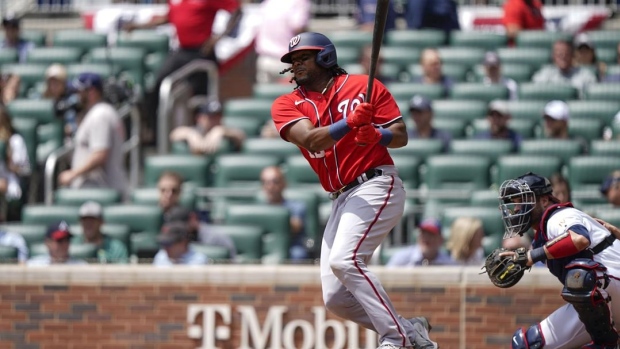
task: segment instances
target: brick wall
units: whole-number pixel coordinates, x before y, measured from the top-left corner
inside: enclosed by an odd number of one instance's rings
[[[212,266],[201,268],[154,269],[147,266],[136,266],[31,268],[16,266],[0,266],[0,348],[55,349],[176,349],[208,347],[205,343],[211,341],[223,349],[239,348],[241,340],[241,306],[254,310],[261,327],[270,308],[287,306],[282,319],[284,326],[294,320],[304,320],[317,329],[313,308],[322,309],[318,267],[256,266]],[[535,270],[524,277],[521,284],[510,290],[500,290],[491,286],[485,276],[478,275],[479,268],[430,268],[414,270],[390,270],[375,268],[399,311],[404,316],[424,315],[430,318],[433,328],[432,335],[444,349],[459,348],[485,349],[509,347],[510,337],[516,328],[539,321],[563,303],[559,295],[560,285],[544,270]],[[188,315],[190,307],[198,308],[219,304],[230,311],[230,322],[221,313],[213,317],[219,330],[207,334],[204,313]],[[360,347],[375,349],[374,341],[366,346],[364,342],[364,331],[360,330]],[[301,347],[302,334],[298,328],[296,347]],[[327,331],[327,343],[333,340],[334,332]],[[215,340],[216,333],[219,338],[232,338],[228,340]],[[249,348],[259,347],[254,343]]]

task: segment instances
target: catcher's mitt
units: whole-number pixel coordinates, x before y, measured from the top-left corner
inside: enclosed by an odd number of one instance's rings
[[[489,278],[494,285],[501,288],[508,288],[513,286],[519,282],[526,270],[530,269],[530,267],[526,267],[527,259],[527,250],[524,248],[519,248],[513,251],[503,248],[498,248],[491,252],[486,259],[485,264],[482,268],[484,273],[488,274]],[[499,256],[503,252],[514,252],[516,256]]]

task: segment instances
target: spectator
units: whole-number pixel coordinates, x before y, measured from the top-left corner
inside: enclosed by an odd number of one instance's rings
[[[415,128],[409,130],[408,133],[410,139],[441,139],[443,146],[443,151],[447,150],[451,141],[451,135],[446,131],[437,129],[432,126],[433,113],[432,102],[424,96],[418,95],[414,95],[409,102],[409,109],[411,117],[415,123]]]
[[[574,65],[577,67],[582,67],[586,69],[594,69],[597,79],[601,79],[606,71],[606,67],[605,63],[597,59],[595,48],[586,33],[580,33],[575,37],[574,44]]]
[[[124,166],[124,156],[122,148],[125,137],[124,126],[116,110],[108,103],[103,101],[103,86],[101,77],[97,74],[91,73],[82,73],[72,81],[71,87],[79,93],[81,113],[81,120],[75,136],[75,148],[72,159],[71,168],[60,173],[58,177],[59,184],[63,186],[70,186],[74,188],[92,187],[105,188],[113,188],[125,196],[127,187],[127,178]]]
[[[433,265],[454,265],[455,263],[447,252],[442,249],[444,240],[441,231],[441,225],[439,221],[429,217],[420,223],[417,238],[417,243],[404,248],[395,253],[390,259],[387,264],[388,267],[420,266]]]
[[[159,193],[158,203],[164,216],[164,220],[167,220],[166,216],[172,208],[178,206],[182,189],[183,179],[177,172],[165,171],[160,176],[158,180],[157,186]]]
[[[423,74],[423,76],[412,79],[415,82],[426,84],[441,84],[444,89],[444,93],[447,97],[454,83],[452,79],[443,74],[442,63],[439,53],[436,49],[428,48],[422,51],[420,62]]]
[[[17,260],[20,264],[24,264],[28,260],[29,252],[27,245],[24,239],[20,234],[0,229],[0,246],[14,247],[18,252]]]
[[[460,28],[457,5],[456,1],[452,0],[407,0],[404,17],[407,23],[407,28],[411,30],[424,29],[439,29],[448,32],[455,30],[460,30]]]
[[[17,221],[21,219],[21,212],[23,204],[27,201],[31,173],[31,167],[25,140],[14,128],[12,124],[12,118],[8,110],[4,107],[0,106],[0,141],[6,145],[6,154],[1,154],[0,167],[0,175],[6,182],[5,196],[8,202],[7,215],[7,220],[12,221]]]
[[[102,212],[103,214],[102,206],[98,203],[93,201],[89,201],[82,204],[79,211],[80,221],[84,236],[83,242],[95,245],[97,248],[97,256],[99,263],[127,263],[128,257],[128,253],[126,245],[118,240],[105,235],[101,232],[101,228],[104,222]]]
[[[502,75],[501,67],[501,63],[499,55],[496,52],[490,51],[485,54],[483,61],[485,75],[483,78],[482,82],[487,85],[491,85],[496,84],[505,86],[509,92],[509,99],[514,100],[518,99],[518,85],[516,81],[510,78],[508,78]]]
[[[217,63],[215,52],[215,45],[223,37],[231,34],[241,17],[241,8],[238,0],[198,1],[184,0],[168,1],[168,13],[160,17],[155,17],[149,22],[144,24],[126,23],[123,28],[128,31],[151,28],[164,24],[169,23],[175,28],[180,47],[177,51],[171,53],[164,62],[157,73],[156,81],[151,91],[146,94],[145,99],[146,114],[148,123],[146,126],[154,132],[156,128],[156,121],[158,117],[159,91],[161,84],[166,77],[195,59],[205,59]],[[212,29],[216,14],[220,9],[231,13],[226,29],[221,35],[213,35]],[[190,80],[194,89],[194,94],[207,94],[214,91],[206,91],[207,81],[204,74],[197,74]]]
[[[509,128],[508,124],[511,117],[507,103],[502,100],[495,100],[491,102],[490,101],[487,113],[487,118],[489,125],[488,131],[482,131],[475,135],[474,138],[479,139],[504,139],[512,141],[514,150],[518,150],[520,146],[522,139],[521,135]]]
[[[600,188],[601,193],[613,207],[620,207],[620,170],[616,170],[606,177]]]
[[[13,16],[7,16],[3,18],[2,23],[5,35],[4,39],[0,44],[0,48],[9,48],[16,49],[18,54],[19,62],[24,63],[26,62],[29,51],[34,48],[34,44],[21,38],[20,23],[20,18]]]
[[[545,136],[550,139],[569,139],[568,126],[570,115],[569,106],[564,101],[555,100],[546,104],[543,115],[544,121],[544,128]]]
[[[70,94],[67,88],[67,71],[64,65],[60,64],[52,64],[47,69],[45,74],[46,80],[46,86],[41,98],[53,100],[57,117],[62,118],[64,123],[65,144],[71,144],[77,128],[77,112],[74,107],[79,99],[77,95]]]
[[[222,124],[222,106],[219,101],[213,100],[198,107],[194,113],[195,123],[194,127],[186,126],[180,126],[174,129],[169,136],[172,142],[186,141],[191,152],[195,154],[204,154],[209,155],[215,153],[223,147],[225,141],[229,141],[237,151],[241,146],[245,138],[245,133],[241,130],[234,128],[227,127]]]
[[[552,55],[553,61],[553,65],[549,66],[545,66],[535,73],[532,80],[536,83],[546,84],[555,83],[560,84],[565,83],[569,83],[574,87],[579,90],[580,94],[583,95],[584,90],[587,85],[597,82],[596,76],[589,70],[581,67],[575,67],[573,64],[573,50],[572,43],[562,40],[558,40],[553,45],[553,50]]]
[[[371,59],[372,49],[372,45],[367,45],[362,48],[360,59],[360,64],[363,70],[360,74],[369,74]],[[376,65],[375,70],[376,74],[375,78],[384,84],[386,84],[399,81],[397,79],[392,77],[383,75],[383,69],[382,71],[383,63],[383,58],[380,52]]]
[[[482,246],[482,241],[484,237],[484,233],[482,221],[478,218],[466,217],[460,217],[453,221],[450,231],[450,236],[446,244],[446,248],[451,252],[451,257],[458,265],[468,265],[481,266],[485,258]]]
[[[570,185],[568,181],[565,177],[558,173],[552,175],[549,179],[553,189],[552,193],[554,197],[556,197],[559,201],[561,203],[571,202],[571,192]]]
[[[280,168],[275,166],[270,166],[263,169],[260,176],[265,202],[270,205],[284,206],[290,211],[290,230],[291,236],[290,243],[289,256],[291,260],[298,261],[308,259],[309,253],[306,243],[308,239],[306,234],[305,227],[306,208],[303,202],[286,199],[283,194],[286,187],[286,180]]]
[[[288,65],[279,61],[281,57],[288,52],[287,48],[288,42],[291,38],[300,33],[306,31],[310,15],[310,8],[311,2],[308,0],[265,0],[261,3],[260,16],[262,22],[258,29],[255,41],[255,47],[257,55],[256,67],[257,71],[256,79],[257,83],[272,83],[284,80],[288,82],[289,79],[282,76],[280,72],[288,67]],[[278,29],[274,31],[274,26],[277,22]]]
[[[72,258],[69,254],[70,241],[73,236],[69,230],[69,226],[67,222],[61,221],[48,226],[45,238],[45,244],[48,250],[48,254],[46,255],[35,256],[28,260],[27,264],[34,266],[41,265],[64,264],[87,264],[84,260]]]
[[[165,217],[166,223],[174,223],[179,222],[187,224],[188,233],[190,242],[196,242],[207,245],[220,246],[228,249],[231,260],[235,260],[237,253],[236,248],[233,240],[228,236],[220,232],[214,227],[200,221],[196,213],[188,209],[176,205],[169,210]]]
[[[514,44],[516,38],[521,31],[526,30],[545,30],[545,19],[542,13],[542,5],[540,0],[507,0],[504,5],[504,9],[503,24],[506,29],[506,34],[511,45]]]
[[[172,222],[164,225],[157,239],[161,248],[154,257],[153,264],[155,266],[190,265],[206,265],[208,261],[205,255],[193,250],[190,245],[190,241],[189,232],[187,224],[180,222]]]
[[[18,97],[21,80],[19,76],[15,74],[8,73],[2,74],[0,70],[0,107],[8,105],[12,101]]]

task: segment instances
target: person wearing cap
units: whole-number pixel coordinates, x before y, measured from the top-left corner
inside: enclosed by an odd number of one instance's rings
[[[45,237],[45,244],[48,250],[48,254],[33,257],[28,260],[27,265],[31,266],[61,264],[88,264],[84,260],[72,258],[69,254],[69,250],[70,242],[73,236],[69,229],[69,224],[63,220],[59,222],[53,223],[48,226]]]
[[[192,249],[190,245],[190,241],[189,230],[187,224],[179,221],[164,224],[157,238],[157,241],[161,248],[154,257],[153,262],[153,266],[191,265],[203,265],[208,263],[207,256]]]
[[[71,83],[71,87],[80,96],[79,109],[79,125],[76,131],[74,142],[75,146],[71,163],[71,168],[60,173],[58,177],[58,185],[76,188],[90,187],[99,188],[111,188],[117,190],[123,197],[126,193],[127,187],[127,178],[122,147],[125,140],[125,127],[119,115],[112,105],[103,100],[103,81],[99,74],[85,72],[78,75]]]
[[[444,151],[448,149],[450,143],[452,138],[450,133],[444,130],[440,130],[432,126],[433,112],[431,100],[421,95],[414,95],[409,102],[409,107],[410,115],[415,125],[416,126],[408,131],[408,137],[411,139],[440,139],[442,142]]]
[[[600,189],[601,194],[605,197],[609,204],[616,208],[620,207],[620,170],[616,170],[606,177],[601,186]]]
[[[127,248],[123,242],[103,234],[101,228],[104,222],[103,217],[103,210],[101,205],[94,201],[87,201],[80,207],[79,212],[80,223],[83,233],[83,242],[95,245],[97,248],[97,256],[99,263],[127,263],[128,259],[128,253]]]
[[[51,65],[46,69],[45,76],[45,89],[40,98],[51,99],[54,103],[54,107],[57,117],[62,118],[64,122],[64,127],[65,143],[70,143],[77,129],[77,114],[74,107],[78,100],[78,96],[74,94],[70,94],[67,85],[67,71],[65,66],[57,63]]]
[[[427,48],[422,51],[420,58],[420,65],[422,69],[423,76],[414,77],[413,82],[425,84],[437,85],[438,84],[444,88],[444,95],[448,96],[451,89],[454,83],[453,79],[443,74],[442,61],[438,50],[434,48]]]
[[[550,139],[569,139],[568,126],[570,115],[569,107],[564,101],[554,100],[546,104],[543,115],[544,123],[544,132],[546,137]]]
[[[578,67],[584,67],[589,70],[593,68],[599,81],[603,76],[606,69],[606,64],[597,58],[594,44],[591,41],[587,33],[580,33],[575,37],[573,45],[574,49],[574,65]]]
[[[484,71],[485,75],[482,79],[482,83],[486,85],[503,85],[509,90],[509,99],[514,100],[518,99],[518,85],[516,81],[502,75],[500,57],[495,51],[489,51],[485,53],[483,60]]]
[[[545,30],[545,19],[542,12],[542,4],[540,0],[507,0],[503,6],[504,13],[502,22],[505,27],[509,45],[514,45],[514,42],[519,33],[524,30]]]
[[[573,46],[572,42],[564,40],[558,40],[553,44],[552,51],[552,55],[553,65],[548,65],[544,66],[533,75],[532,81],[536,83],[547,84],[569,84],[576,88],[582,97],[586,87],[591,84],[596,83],[597,79],[594,73],[587,69],[574,65],[573,58]]]
[[[28,54],[35,46],[33,43],[21,38],[20,23],[20,19],[12,14],[3,18],[2,25],[5,33],[4,38],[0,43],[0,48],[11,48],[17,50],[20,63],[26,63]]]
[[[416,244],[405,247],[396,252],[389,260],[386,267],[406,267],[436,265],[455,265],[454,261],[446,251],[442,248],[444,241],[439,220],[434,218],[426,218],[418,225],[417,239]]]
[[[514,150],[518,150],[522,141],[522,136],[508,126],[509,121],[511,118],[510,112],[506,101],[500,100],[496,100],[489,103],[489,106],[487,112],[487,118],[489,126],[489,129],[480,132],[474,135],[474,139],[506,139],[512,141]]]
[[[195,122],[195,126],[180,126],[174,129],[170,135],[171,142],[186,142],[191,152],[195,154],[213,154],[225,146],[226,140],[235,149],[240,149],[242,144],[245,139],[245,134],[242,130],[226,126],[222,124],[222,106],[220,102],[216,100],[212,100],[197,107],[194,114]]]

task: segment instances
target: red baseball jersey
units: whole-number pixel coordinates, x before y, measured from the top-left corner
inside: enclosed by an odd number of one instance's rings
[[[169,9],[168,16],[169,22],[174,25],[181,48],[191,49],[200,47],[205,41],[211,37],[214,20],[218,10],[224,10],[232,13],[240,7],[238,0],[168,0]]]
[[[334,84],[325,94],[309,91],[301,87],[288,94],[279,97],[272,105],[272,118],[281,137],[286,140],[283,132],[285,128],[302,119],[308,119],[317,127],[328,126],[350,115],[365,98],[367,83],[367,75],[341,75],[334,78]],[[314,153],[300,147],[301,152],[317,175],[324,189],[331,192],[338,190],[353,181],[366,170],[383,165],[393,165],[393,161],[386,147],[377,143],[371,146],[358,146],[355,141],[355,132],[351,131],[330,148],[319,152]],[[383,84],[375,79],[371,103],[376,107],[376,113],[372,121],[375,126],[385,126],[403,117],[393,97]]]

